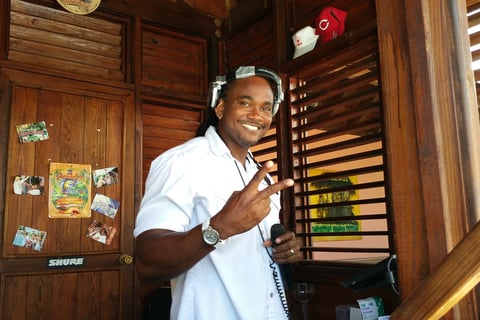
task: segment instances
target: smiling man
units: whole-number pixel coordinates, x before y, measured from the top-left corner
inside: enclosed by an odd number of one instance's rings
[[[297,262],[302,256],[293,232],[288,231],[280,235],[273,245],[270,239],[271,226],[279,222],[280,191],[293,185],[293,180],[287,179],[274,183],[268,174],[274,165],[270,160],[262,165],[258,164],[249,149],[265,136],[283,98],[280,78],[272,70],[256,67],[240,67],[233,72],[221,77],[212,83],[206,119],[197,132],[197,137],[164,153],[153,161],[146,183],[145,193],[136,222],[136,265],[139,276],[144,282],[172,280],[172,296],[171,319],[249,319],[289,319],[289,312],[278,264]]]

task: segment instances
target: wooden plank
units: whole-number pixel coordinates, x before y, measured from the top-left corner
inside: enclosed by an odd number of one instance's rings
[[[166,113],[170,111],[172,107],[177,109],[175,113],[169,113],[170,117],[174,119],[181,119],[187,121],[194,121],[199,122],[199,115],[198,111],[186,110],[183,108],[178,108],[178,104],[173,105],[169,107],[165,106],[149,104],[143,104],[142,107],[144,115],[148,115],[152,116],[161,117]],[[188,108],[188,105],[183,107]]]
[[[105,167],[117,167],[120,175],[120,179],[119,183],[103,187],[99,192],[119,202],[120,206],[114,218],[105,217],[105,223],[115,228],[119,234],[113,238],[111,245],[105,247],[105,250],[120,250],[121,246],[121,241],[120,232],[124,231],[123,237],[128,237],[129,229],[125,230],[123,215],[128,215],[129,207],[125,206],[129,203],[126,198],[132,196],[129,194],[122,194],[122,190],[126,187],[123,182],[123,179],[126,175],[126,170],[132,166],[132,159],[126,158],[119,156],[125,154],[124,150],[133,144],[133,141],[128,138],[127,133],[127,124],[131,124],[131,120],[126,115],[127,110],[125,105],[119,101],[112,101],[104,100],[106,116],[104,140]]]
[[[92,53],[73,50],[53,45],[35,42],[34,41],[15,38],[10,38],[10,47],[12,52],[17,51],[25,53],[34,52],[36,57],[40,59],[41,56],[48,58],[58,60],[58,69],[65,65],[62,61],[66,62],[70,61],[76,63],[81,64],[85,67],[102,68],[109,70],[116,71],[120,74],[121,66],[122,61],[120,57],[111,57],[100,55],[96,53]]]
[[[106,108],[107,102],[102,99],[91,97],[85,97],[85,133],[82,137],[83,141],[83,154],[84,162],[92,165],[92,175],[94,170],[107,167],[106,160],[106,150],[109,146],[107,138],[107,115]],[[86,219],[82,222],[79,240],[83,251],[101,251],[105,246],[98,242],[86,237],[88,226],[93,219],[99,222],[108,222],[103,215],[99,214],[92,210],[92,218]],[[97,193],[104,194],[104,188],[100,189],[96,188],[92,180],[92,186],[91,190],[93,199]],[[114,195],[113,198],[118,198],[118,195]]]
[[[27,304],[29,304],[28,295],[29,294],[26,277],[14,277],[8,276],[4,278],[5,280],[5,292],[10,293],[5,295],[5,304],[3,310],[3,314],[4,319],[28,319],[27,314]]]
[[[125,307],[119,303],[120,301],[119,296],[121,292],[120,279],[120,271],[116,270],[112,271],[105,271],[101,273],[101,285],[99,288],[98,295],[104,297],[102,300],[102,306],[100,315],[99,319],[119,319],[121,314],[124,314],[120,311]]]
[[[60,122],[54,124],[59,132],[58,140],[56,140],[57,146],[59,150],[58,158],[51,160],[55,162],[77,164],[88,164],[83,157],[83,138],[85,134],[85,124],[86,120],[85,109],[85,98],[81,96],[65,93],[59,93],[61,98],[61,103],[56,111],[61,113]],[[53,240],[56,244],[57,251],[64,252],[79,252],[81,249],[80,244],[82,219],[68,218],[55,218],[57,230],[56,236]]]
[[[5,208],[4,243],[5,251],[7,255],[13,255],[17,254],[22,255],[31,253],[32,249],[11,245],[19,225],[36,228],[32,225],[33,197],[29,195],[18,195],[14,194],[13,189],[14,176],[19,175],[40,175],[40,172],[35,172],[35,160],[36,143],[40,144],[46,141],[23,144],[19,142],[16,130],[16,125],[23,124],[33,123],[37,122],[37,104],[38,94],[37,90],[29,88],[19,88],[17,87],[13,95],[12,104],[16,105],[17,111],[11,116],[9,138],[9,153],[11,156],[7,166],[8,178],[6,187],[6,204]]]
[[[80,38],[60,33],[54,33],[39,29],[33,29],[20,26],[12,25],[10,31],[10,37],[15,38],[29,40],[36,43],[41,38],[43,43],[45,43],[62,47],[77,51],[92,53],[114,58],[118,58],[121,54],[121,47],[95,41]]]
[[[48,241],[54,239],[57,232],[55,225],[48,216],[49,169],[48,164],[57,154],[56,147],[52,141],[56,140],[58,132],[55,125],[59,123],[59,116],[62,114],[58,112],[55,107],[58,106],[60,101],[57,94],[47,91],[35,90],[38,91],[38,102],[36,106],[31,105],[37,109],[37,120],[46,122],[47,129],[49,133],[49,139],[41,143],[36,143],[36,149],[34,161],[35,165],[35,174],[45,177],[45,183],[44,196],[34,197],[34,212],[31,212],[32,216],[32,227],[39,230],[47,232],[47,236],[43,247],[42,252],[55,252],[55,245],[54,241]]]
[[[200,124],[198,120],[194,121],[185,120],[176,118],[168,119],[165,118],[145,115],[144,118],[146,121],[143,127],[151,133],[157,129],[167,129],[186,130],[190,130],[198,128],[199,124]]]
[[[82,63],[75,62],[63,61],[57,59],[53,59],[46,57],[42,57],[38,56],[33,53],[26,53],[10,50],[9,57],[12,61],[16,61],[30,63],[44,67],[50,68],[56,70],[60,70],[79,75],[87,75],[92,77],[96,77],[104,79],[116,80],[118,81],[123,79],[122,71],[114,70],[110,70],[103,68],[90,66],[90,68],[86,68]]]
[[[62,305],[60,301],[57,300],[55,304],[51,303],[51,296],[62,297],[61,292],[55,292],[51,278],[52,277],[44,277],[41,275],[32,275],[30,276],[19,277],[22,278],[26,278],[27,282],[27,293],[24,299],[27,302],[25,306],[26,312],[26,319],[47,318],[52,314],[56,306]]]
[[[154,151],[150,155],[154,157],[160,153],[155,150],[160,149],[167,149],[175,146],[181,143],[194,137],[194,132],[169,130],[165,130],[165,133],[169,133],[160,138],[156,137],[152,135],[153,136],[144,136],[144,142],[145,156],[149,156],[148,150],[150,149]]]
[[[52,33],[59,33],[78,39],[84,39],[107,44],[117,47],[121,46],[122,36],[119,32],[112,34],[107,32],[103,29],[100,29],[98,24],[95,25],[93,29],[82,25],[77,26],[73,25],[71,21],[66,22],[47,19],[15,12],[13,11],[10,16],[10,26],[19,26],[36,30],[40,29]],[[44,12],[44,10],[40,10],[36,12]],[[119,25],[116,25],[117,29],[119,29]]]

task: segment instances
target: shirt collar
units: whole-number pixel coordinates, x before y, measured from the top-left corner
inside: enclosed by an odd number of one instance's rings
[[[210,147],[212,151],[215,155],[223,156],[227,155],[233,159],[233,157],[230,151],[227,146],[216,131],[216,127],[212,126],[210,126],[207,130],[204,136],[208,139]],[[251,153],[249,149],[248,151],[246,161],[247,164],[251,163],[252,164],[254,163],[253,159],[254,159],[252,154]]]

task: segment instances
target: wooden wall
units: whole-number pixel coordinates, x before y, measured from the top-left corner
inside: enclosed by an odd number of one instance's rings
[[[211,40],[215,27],[212,19],[200,17],[184,23],[184,30],[163,24],[171,19],[177,21],[175,14],[166,20],[159,19],[160,8],[135,2],[132,10],[122,6],[115,11],[117,3],[87,16],[74,15],[65,11],[54,1],[31,1],[14,0],[2,2],[0,78],[2,137],[0,168],[2,192],[0,196],[1,245],[0,270],[0,318],[30,319],[34,315],[46,318],[61,316],[72,319],[94,318],[100,316],[104,319],[124,319],[141,318],[142,300],[153,288],[138,284],[130,258],[134,258],[132,233],[135,215],[142,193],[142,185],[151,160],[166,149],[192,137],[200,122],[207,91]],[[100,189],[93,188],[91,192],[103,194],[120,201],[120,208],[114,219],[91,212],[91,218],[107,223],[117,230],[111,245],[105,245],[85,237],[90,219],[52,219],[48,217],[48,188],[49,166],[50,162],[62,162],[88,164],[94,169],[117,166],[121,174],[120,184]],[[24,198],[12,193],[12,178],[17,174],[46,176],[46,195]],[[19,224],[48,232],[42,252],[11,244]],[[49,140],[28,144],[19,144],[15,128],[16,124],[31,123],[45,120],[50,136]],[[77,268],[54,271],[47,269],[47,259],[68,257],[80,255],[86,264]],[[19,309],[11,300],[20,295],[28,298]]]
[[[45,269],[45,260],[51,254],[66,255],[75,251],[56,230],[66,227],[69,238],[80,234],[84,224],[77,222],[59,222],[53,228],[49,221],[35,216],[33,204],[21,204],[11,194],[10,179],[20,165],[47,174],[45,167],[49,160],[43,152],[51,151],[62,159],[93,162],[99,146],[114,143],[103,162],[115,161],[126,171],[123,187],[115,191],[125,205],[116,223],[122,237],[110,248],[84,243],[89,256],[101,253],[85,270],[87,277],[98,279],[100,270],[110,269],[114,285],[102,293],[108,300],[113,294],[126,294],[124,306],[112,306],[116,313],[103,316],[114,319],[140,317],[142,307],[137,299],[145,293],[135,277],[131,267],[118,266],[118,258],[125,253],[133,255],[132,229],[135,212],[142,195],[142,184],[151,159],[164,150],[191,137],[201,119],[209,80],[221,70],[227,70],[241,64],[262,64],[280,71],[285,80],[291,74],[346,46],[354,50],[356,36],[378,26],[381,69],[384,82],[385,120],[387,127],[389,179],[394,187],[391,194],[397,252],[399,257],[402,298],[411,293],[467,231],[479,213],[474,200],[478,192],[478,173],[473,164],[480,162],[469,152],[478,146],[478,112],[474,123],[468,107],[468,91],[457,94],[459,88],[466,87],[461,80],[471,76],[457,65],[452,34],[464,35],[463,31],[451,29],[457,24],[443,22],[456,14],[449,1],[399,1],[393,6],[387,1],[325,0],[277,0],[271,9],[240,29],[225,27],[226,39],[217,39],[215,20],[185,7],[177,10],[166,10],[172,1],[104,1],[98,11],[88,16],[74,16],[65,12],[54,0],[11,0],[0,3],[0,87],[0,191],[0,215],[2,247],[0,266],[0,311],[11,303],[10,286],[30,281],[45,289],[62,292],[61,282],[81,270],[71,270],[56,276]],[[365,265],[319,264],[304,265],[294,276],[297,281],[313,283],[317,292],[306,308],[312,319],[334,319],[335,305],[349,303],[366,296],[379,295],[385,300],[388,313],[397,306],[400,298],[386,287],[355,294],[339,286],[339,282],[351,275],[366,269]],[[291,34],[306,24],[312,25],[319,8],[329,4],[348,10],[347,34],[343,41],[334,42],[292,61],[293,48]],[[19,121],[36,121],[46,115],[56,117],[64,114],[75,125],[63,127],[70,140],[25,154],[14,143],[14,125]],[[31,253],[11,246],[11,237],[17,224],[23,219],[48,229],[59,241],[59,247],[49,242],[44,253]],[[100,110],[97,115],[112,122],[117,134],[92,146],[92,135],[81,135],[82,145],[69,130],[96,127],[90,110]],[[25,91],[44,97],[54,88],[57,94],[51,100],[43,98],[35,101],[58,101],[75,93],[75,103],[57,110],[54,103],[15,106],[13,97]],[[455,312],[466,319],[475,312],[475,297],[469,297]],[[295,319],[303,319],[303,305],[289,292]],[[24,318],[40,310],[47,316],[56,311],[37,302]],[[470,130],[468,134],[451,119],[461,119]],[[279,128],[279,136],[288,139],[288,130]],[[13,217],[21,208],[27,208],[25,216]],[[287,166],[280,166],[279,173],[289,175]],[[109,110],[119,107],[123,113],[109,114]],[[80,293],[70,289],[67,296],[76,297]],[[38,153],[40,164],[30,159]],[[79,301],[64,302],[66,308]],[[279,114],[279,122],[289,121]],[[39,208],[46,203],[37,199]],[[44,279],[36,275],[49,273]],[[43,286],[44,281],[55,286]]]

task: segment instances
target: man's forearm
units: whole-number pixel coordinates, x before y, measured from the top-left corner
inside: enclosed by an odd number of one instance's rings
[[[168,230],[156,229],[147,231],[138,236],[136,240],[136,267],[139,275],[142,281],[166,281],[176,277],[189,269],[215,248],[209,246],[202,241],[202,233],[200,225],[186,232],[175,232]]]

